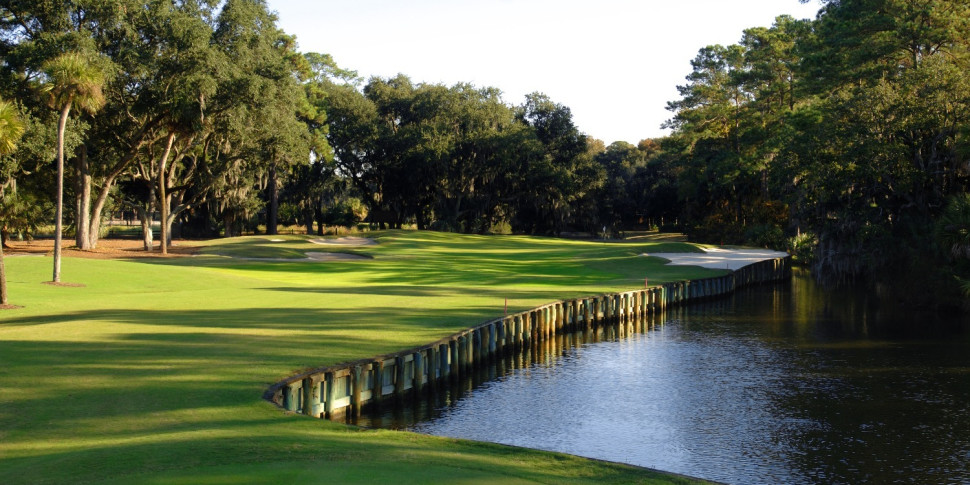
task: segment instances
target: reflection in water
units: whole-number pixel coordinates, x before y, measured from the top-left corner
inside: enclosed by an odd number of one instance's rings
[[[966,319],[942,319],[900,310],[870,295],[823,291],[805,275],[797,275],[789,285],[751,288],[727,298],[671,311],[652,328],[629,330],[608,329],[562,337],[524,355],[502,359],[470,380],[438,387],[431,400],[418,405],[384,409],[360,419],[361,425],[403,428],[425,433],[539,448],[628,463],[732,483],[970,483],[970,341]]]

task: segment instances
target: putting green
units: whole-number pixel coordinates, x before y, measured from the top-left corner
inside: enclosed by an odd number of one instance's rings
[[[693,249],[684,244],[603,243],[509,236],[473,236],[423,232],[396,231],[373,234],[378,245],[331,248],[368,257],[355,260],[305,261],[305,253],[330,249],[299,236],[233,238],[202,243],[202,255],[190,258],[128,261],[66,258],[63,263],[63,279],[85,287],[57,287],[40,284],[50,277],[50,257],[13,257],[6,260],[10,299],[22,309],[0,311],[0,483],[156,483],[379,482],[587,482],[681,483],[684,479],[570,456],[398,432],[365,430],[284,413],[260,398],[268,385],[301,370],[390,352],[425,343],[501,314],[507,297],[510,311],[529,308],[553,300],[641,286],[645,277],[655,282],[715,275],[723,272],[690,267],[671,267],[639,254]],[[239,258],[289,259],[293,261],[253,261]]]

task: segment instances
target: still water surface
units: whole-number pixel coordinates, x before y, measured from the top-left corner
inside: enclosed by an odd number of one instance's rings
[[[621,334],[608,330],[558,339],[523,356],[507,358],[471,379],[437,391],[431,401],[415,406],[377,411],[358,420],[359,424],[407,429],[423,433],[552,450],[655,468],[722,482],[742,484],[889,483],[970,483],[970,326],[965,319],[943,319],[900,310],[870,295],[824,292],[802,273],[783,285],[751,288],[722,299],[671,311],[650,328]]]

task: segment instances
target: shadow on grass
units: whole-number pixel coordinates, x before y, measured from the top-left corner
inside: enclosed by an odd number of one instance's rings
[[[230,421],[219,423],[222,434],[211,436],[200,433],[154,435],[149,441],[104,444],[79,450],[49,450],[36,456],[0,459],[0,478],[6,483],[101,483],[105,476],[115,477],[114,483],[425,483],[444,481],[454,483],[550,483],[582,479],[615,483],[641,482],[654,474],[648,470],[622,465],[588,461],[577,457],[484,443],[465,442],[401,433],[340,429],[323,423],[280,416],[278,420]],[[47,469],[46,480],[36,480],[38,469]]]
[[[467,326],[472,326],[500,309],[499,303],[489,306],[469,306],[462,308],[441,309],[414,305],[413,300],[409,306],[391,307],[379,306],[344,308],[246,308],[223,310],[141,310],[101,309],[64,313],[26,316],[11,318],[0,323],[0,327],[53,324],[75,321],[81,322],[93,320],[133,324],[198,328],[232,329],[244,333],[249,329],[319,332],[360,330],[367,331],[385,331],[397,329],[406,332],[411,324],[420,323],[422,327],[432,330],[441,326],[452,326],[466,318]],[[320,293],[347,294],[345,289],[311,289],[304,290],[309,293]],[[279,291],[300,290],[283,286]],[[173,334],[159,333],[158,337],[165,338]],[[394,295],[394,291],[389,290],[383,294]],[[6,346],[8,342],[0,342],[0,348]],[[405,297],[411,293],[401,292]],[[393,318],[394,324],[388,323]]]
[[[548,290],[527,290],[503,288],[476,287],[456,288],[444,286],[396,285],[377,285],[375,286],[342,288],[309,286],[304,287],[288,286],[259,288],[260,290],[284,292],[331,295],[361,295],[419,297],[453,297],[465,291],[477,297],[488,297],[499,303],[505,298],[520,300],[542,299],[547,298],[552,301],[558,293]],[[494,311],[498,306],[484,307]],[[470,326],[477,322],[468,322]],[[494,314],[496,319],[500,314]]]

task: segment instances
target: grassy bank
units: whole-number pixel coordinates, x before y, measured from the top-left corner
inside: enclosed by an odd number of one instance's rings
[[[67,258],[63,264],[63,279],[85,287],[57,287],[40,284],[50,278],[50,257],[19,257],[6,259],[11,301],[25,308],[0,312],[0,483],[165,483],[468,482],[610,482],[677,483],[683,479],[563,455],[405,433],[359,429],[284,413],[260,398],[267,385],[303,369],[376,355],[425,343],[500,314],[508,297],[510,312],[558,299],[640,286],[646,276],[652,283],[719,273],[697,268],[663,266],[660,260],[638,255],[663,249],[649,243],[616,244],[519,237],[482,237],[419,232],[377,233],[378,245],[363,247],[320,246],[301,236],[239,238],[202,243],[202,255],[190,258],[129,261]],[[347,251],[371,258],[351,261],[308,262],[301,259],[306,252]],[[673,244],[664,249],[683,252],[688,246]],[[272,261],[243,258],[280,258]]]

